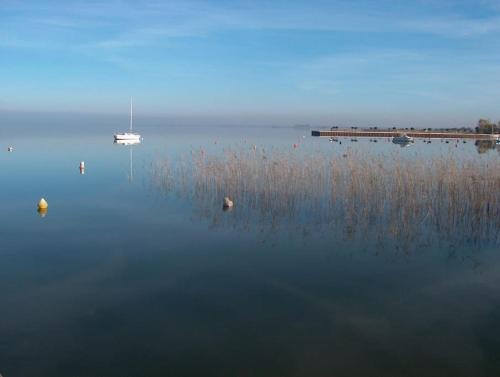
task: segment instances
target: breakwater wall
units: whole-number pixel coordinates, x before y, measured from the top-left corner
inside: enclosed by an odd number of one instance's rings
[[[423,138],[427,139],[431,138],[448,139],[464,139],[487,140],[499,140],[499,135],[493,134],[480,134],[470,133],[448,132],[412,131],[363,131],[341,130],[334,130],[314,131],[310,132],[312,136],[321,137],[371,137],[378,138],[388,137],[390,138],[404,134],[414,138]]]

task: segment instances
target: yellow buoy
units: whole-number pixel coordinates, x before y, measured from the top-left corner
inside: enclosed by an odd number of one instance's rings
[[[38,204],[38,208],[41,209],[46,209],[48,208],[48,204],[46,200],[43,198],[41,199],[40,200]]]

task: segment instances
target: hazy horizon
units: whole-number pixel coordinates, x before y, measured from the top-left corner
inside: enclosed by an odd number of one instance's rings
[[[133,95],[137,117],[157,117],[168,123],[210,125],[291,125],[305,123],[313,125],[383,125],[450,127],[473,126],[479,118],[500,119],[497,92],[500,82],[500,55],[498,51],[500,28],[500,0],[448,2],[425,0],[402,4],[396,1],[296,1],[267,3],[260,1],[122,1],[94,2],[18,1],[6,0],[0,6],[0,68],[3,73],[0,91],[0,112],[3,119],[22,113],[39,114],[65,113],[127,116],[129,97]]]
[[[478,119],[465,120],[459,116],[455,118],[431,114],[412,118],[409,114],[379,116],[375,114],[365,114],[361,115],[351,114],[327,115],[317,114],[292,116],[288,114],[221,114],[149,114],[134,110],[134,124],[136,128],[155,126],[161,126],[214,127],[218,126],[225,127],[245,127],[249,126],[262,127],[290,127],[307,125],[314,129],[334,126],[343,127],[370,127],[375,126],[382,127],[450,128],[475,127]],[[125,111],[120,113],[64,111],[54,112],[0,110],[0,123],[4,126],[29,126],[36,125],[77,127],[88,126],[93,122],[100,125],[105,124],[117,127],[128,126],[129,118],[129,113]]]

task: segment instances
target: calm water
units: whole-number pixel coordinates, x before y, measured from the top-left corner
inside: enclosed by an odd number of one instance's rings
[[[488,376],[500,375],[500,251],[497,242],[447,245],[438,241],[404,250],[397,245],[380,247],[380,241],[369,235],[352,236],[327,230],[315,221],[271,221],[266,216],[242,222],[237,207],[226,213],[220,208],[201,208],[186,197],[160,191],[151,180],[152,164],[159,158],[178,159],[199,146],[215,153],[225,147],[254,144],[264,148],[289,148],[298,143],[298,154],[318,150],[336,155],[350,149],[366,149],[375,155],[428,157],[451,153],[458,157],[474,157],[498,169],[500,154],[495,150],[481,152],[472,144],[421,143],[402,149],[385,140],[331,143],[326,139],[310,138],[305,130],[279,129],[143,127],[143,143],[130,147],[112,144],[112,127],[95,125],[85,132],[71,127],[3,127],[1,137],[0,169],[2,209],[0,236],[0,372],[4,377],[51,376]],[[35,205],[43,195],[50,204],[45,218],[38,215]],[[85,160],[85,175],[79,174],[79,161]],[[13,153],[6,152],[8,144],[16,147]]]

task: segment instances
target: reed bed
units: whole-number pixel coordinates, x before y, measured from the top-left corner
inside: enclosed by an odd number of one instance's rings
[[[188,155],[174,162],[163,159],[156,160],[152,168],[152,184],[163,193],[176,194],[189,201],[197,213],[212,218],[214,224],[237,225],[244,228],[257,224],[275,229],[281,225],[340,233],[345,237],[375,235],[380,239],[396,241],[398,245],[421,245],[427,242],[447,242],[452,245],[488,242],[498,243],[500,226],[500,168],[471,157],[458,160],[452,155],[429,158],[400,158],[394,155],[374,155],[352,151],[332,156],[319,151],[299,152],[293,149],[269,149],[246,146],[208,152],[203,149],[194,150]],[[222,198],[230,196],[236,204],[226,223],[221,208]]]

